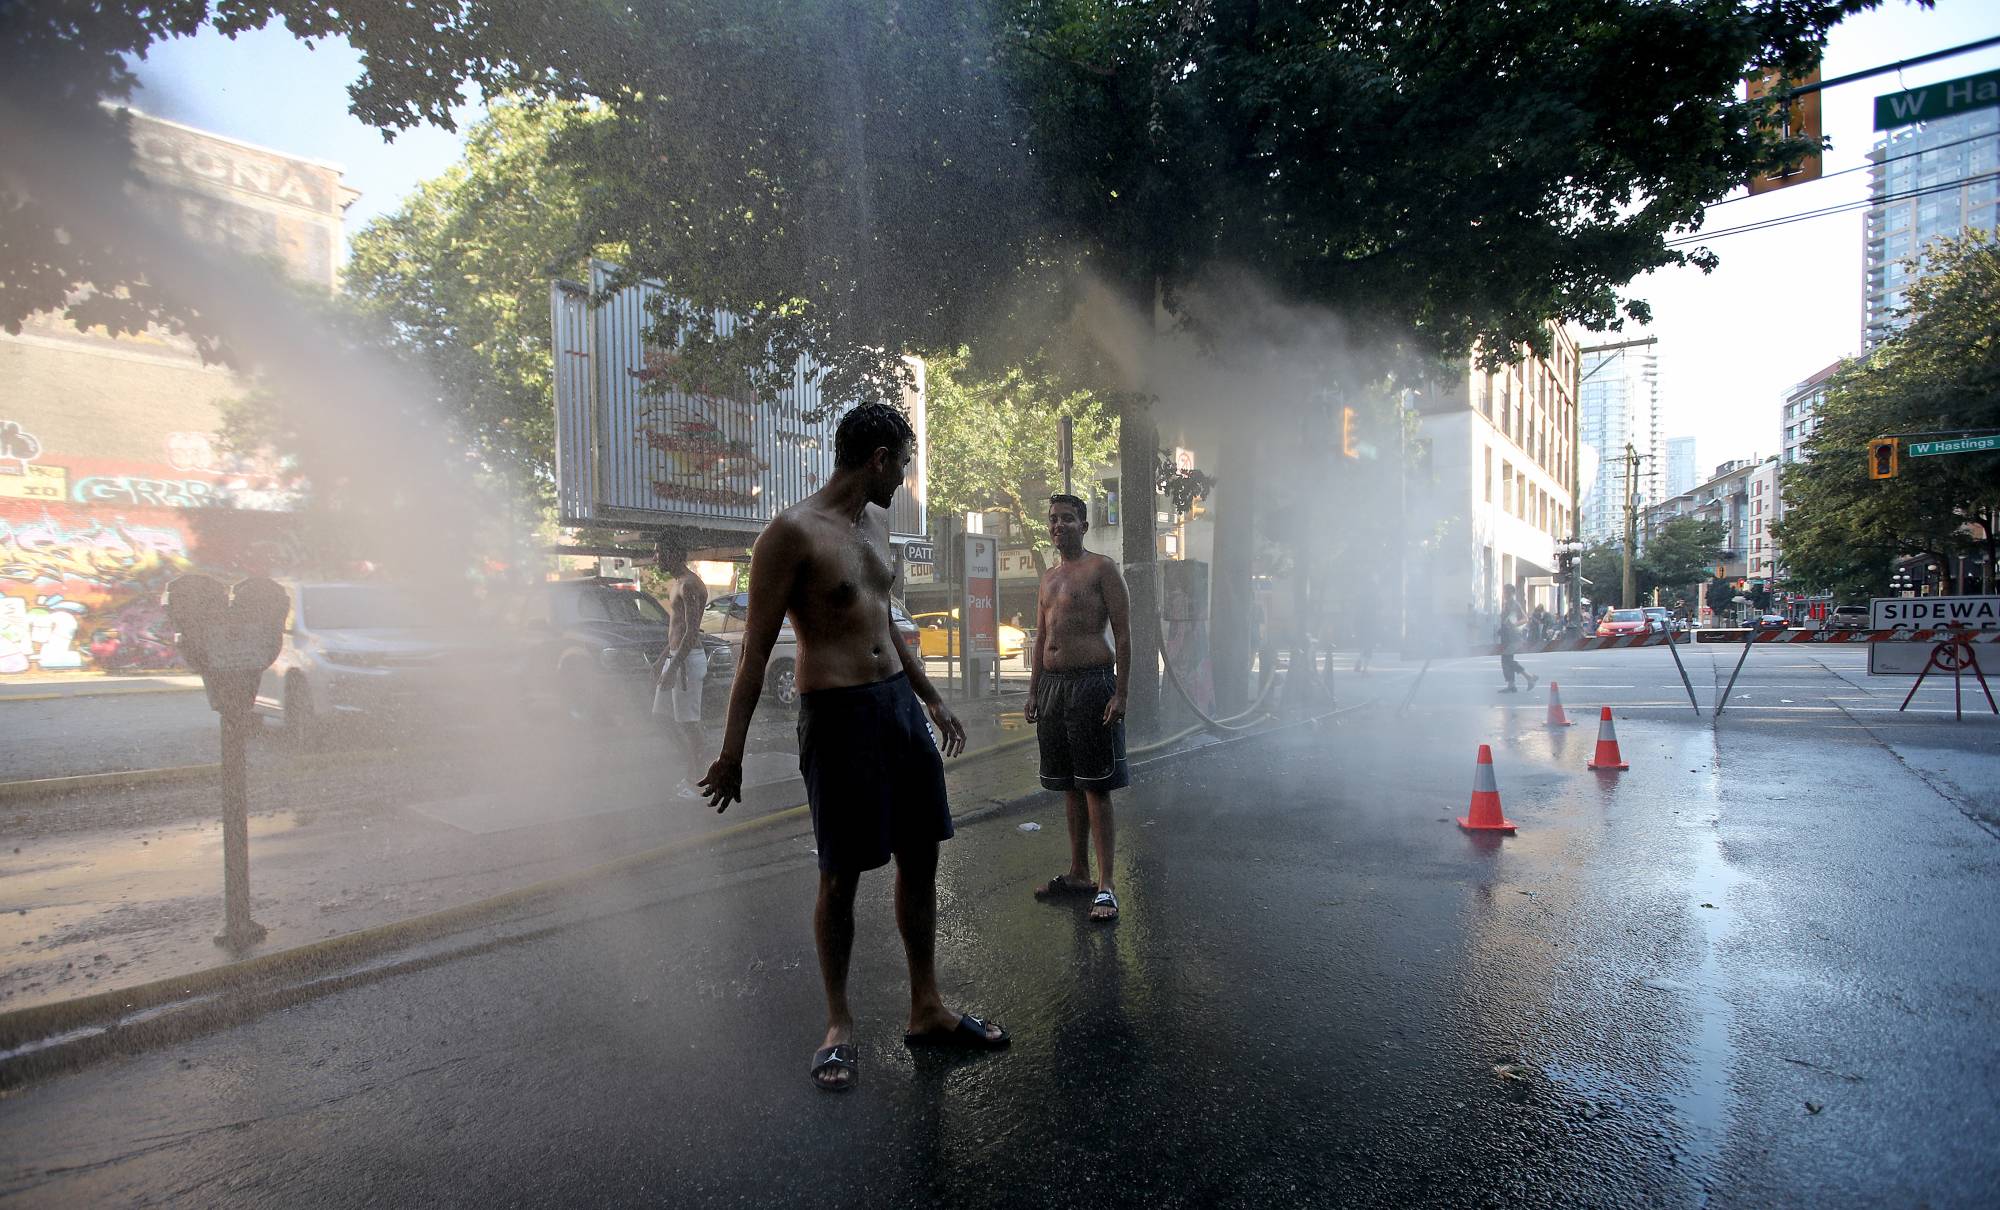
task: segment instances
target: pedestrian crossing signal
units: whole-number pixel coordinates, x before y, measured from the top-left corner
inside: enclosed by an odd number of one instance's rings
[[[1871,439],[1868,444],[1869,474],[1872,480],[1882,480],[1894,478],[1898,473],[1898,439],[1891,437]]]

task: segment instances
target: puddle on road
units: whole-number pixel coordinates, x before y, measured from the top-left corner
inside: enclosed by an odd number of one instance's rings
[[[1649,984],[1663,989],[1670,984],[1684,996],[1694,1022],[1687,1044],[1689,1066],[1684,1085],[1671,1097],[1688,1128],[1688,1143],[1700,1177],[1704,1205],[1716,1187],[1720,1155],[1730,1129],[1729,1086],[1734,1054],[1731,1038],[1735,1022],[1721,949],[1734,927],[1737,897],[1752,879],[1728,860],[1716,826],[1717,814],[1701,812],[1691,822],[1699,829],[1691,851],[1696,866],[1687,886],[1687,908],[1703,940],[1700,961],[1687,985],[1675,980],[1648,980]],[[1711,776],[1720,783],[1719,766]]]

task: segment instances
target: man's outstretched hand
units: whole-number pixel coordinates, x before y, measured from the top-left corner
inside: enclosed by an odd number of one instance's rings
[[[742,799],[742,769],[740,760],[722,754],[712,763],[708,772],[698,783],[707,796],[708,805],[714,806],[718,814],[724,812],[731,803]]]
[[[953,758],[963,752],[966,740],[964,725],[941,699],[926,703],[926,707],[933,722],[938,729],[943,755]]]
[[[1115,725],[1125,717],[1126,709],[1126,701],[1123,695],[1114,695],[1107,703],[1101,725],[1108,728]]]

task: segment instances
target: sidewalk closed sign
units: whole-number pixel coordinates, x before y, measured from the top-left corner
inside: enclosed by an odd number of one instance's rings
[[[1871,629],[1929,629],[1950,626],[1961,626],[1982,629],[2000,629],[2000,596],[1940,596],[1934,597],[1878,598],[1871,601]]]
[[[1871,630],[1964,628],[1985,630],[2000,629],[2000,596],[1881,597],[1871,600]],[[1869,673],[1876,675],[1914,676],[1924,671],[1936,642],[1869,642]]]

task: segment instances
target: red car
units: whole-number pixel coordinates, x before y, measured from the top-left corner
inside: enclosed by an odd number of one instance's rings
[[[1651,630],[1652,624],[1643,610],[1635,608],[1610,610],[1599,623],[1596,633],[1599,637],[1611,637],[1644,634]]]

